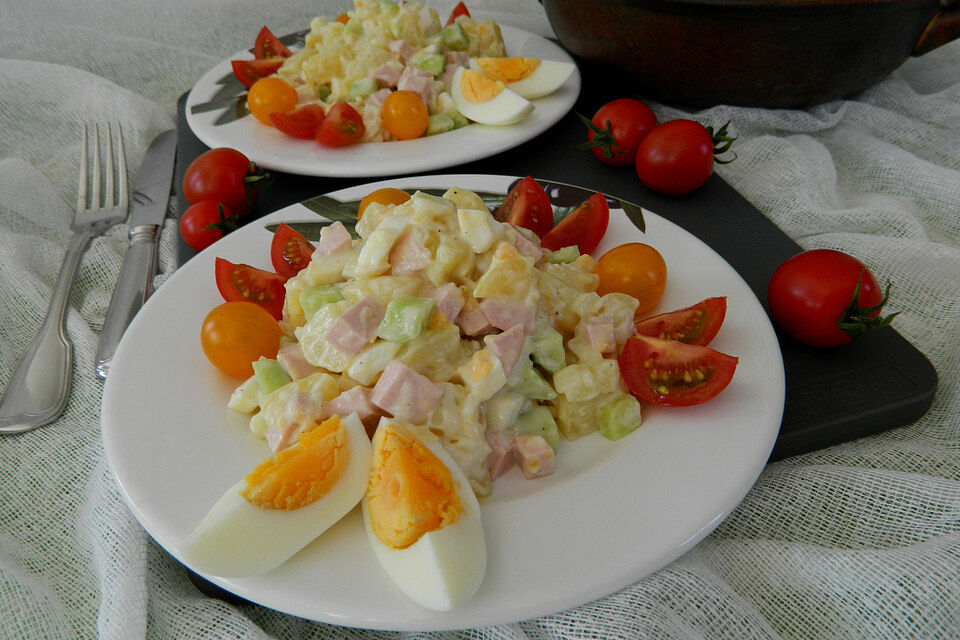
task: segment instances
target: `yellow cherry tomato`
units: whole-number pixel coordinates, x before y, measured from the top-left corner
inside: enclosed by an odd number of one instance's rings
[[[247,98],[247,105],[250,111],[260,122],[272,126],[269,117],[271,113],[286,113],[292,110],[297,106],[299,99],[296,90],[280,78],[274,77],[266,77],[258,80],[251,86]]]
[[[360,219],[368,205],[372,203],[376,203],[384,205],[397,205],[402,204],[410,199],[410,195],[401,189],[389,188],[382,188],[372,192],[363,198],[358,208],[357,218]]]
[[[643,314],[653,309],[659,303],[665,288],[667,277],[667,269],[663,258],[659,252],[651,246],[640,243],[628,243],[612,249],[599,258],[594,270],[599,277],[598,295],[603,295],[614,292],[624,293],[637,299],[639,304],[636,314]]]
[[[405,140],[420,137],[427,130],[429,115],[426,105],[416,93],[404,90],[399,90],[390,94],[383,103],[382,110],[382,119],[385,127],[396,139]]]
[[[262,307],[252,302],[242,301],[232,301],[220,305],[212,310],[204,320],[201,330],[201,346],[208,360],[222,372],[235,377],[248,377],[253,374],[252,363],[261,357],[275,358],[278,352],[281,334],[280,328],[276,320]]]

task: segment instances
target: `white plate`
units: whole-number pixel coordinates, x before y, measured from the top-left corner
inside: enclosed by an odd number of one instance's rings
[[[495,482],[493,497],[480,501],[489,557],[486,579],[474,599],[452,612],[438,613],[419,608],[399,593],[375,561],[357,509],[281,567],[262,576],[229,580],[205,576],[229,591],[266,606],[298,616],[348,626],[399,630],[464,628],[517,621],[566,609],[609,594],[668,564],[702,539],[740,502],[764,466],[778,431],[783,408],[784,376],[778,343],[765,313],[749,287],[725,261],[694,236],[653,213],[645,212],[647,232],[641,235],[621,210],[612,210],[609,229],[596,255],[624,242],[643,241],[659,249],[669,268],[669,281],[659,311],[687,306],[710,296],[727,295],[728,317],[711,347],[739,357],[739,366],[729,388],[707,404],[681,409],[644,406],[644,426],[616,443],[595,433],[572,442],[561,441],[554,475],[526,482],[516,469]],[[131,510],[153,538],[179,560],[178,546],[221,494],[270,454],[265,443],[252,437],[244,420],[226,410],[226,401],[238,381],[220,374],[206,361],[199,344],[200,325],[207,312],[222,301],[213,282],[215,256],[270,269],[268,223],[317,220],[317,215],[295,204],[249,224],[191,259],[162,286],[135,318],[118,349],[104,392],[102,426],[107,457]],[[466,188],[505,193],[513,178],[501,176],[450,175],[405,178],[347,189],[333,194],[339,200],[359,199],[376,186]]]
[[[550,128],[572,108],[580,92],[581,78],[578,70],[553,94],[534,100],[535,109],[529,117],[515,125],[498,127],[474,124],[443,134],[406,141],[383,143],[365,143],[343,148],[325,148],[313,141],[293,138],[262,124],[250,115],[221,126],[214,124],[226,108],[233,110],[233,106],[194,113],[194,108],[211,100],[225,89],[224,81],[236,85],[238,97],[245,90],[232,76],[230,60],[225,60],[205,74],[192,89],[186,103],[186,120],[198,138],[209,147],[230,147],[240,150],[252,161],[265,168],[302,175],[348,177],[368,177],[404,174],[450,167],[491,156],[524,143]],[[501,30],[508,55],[573,62],[572,58],[559,46],[541,37],[514,27],[502,26]],[[253,54],[243,50],[230,59],[251,59]]]

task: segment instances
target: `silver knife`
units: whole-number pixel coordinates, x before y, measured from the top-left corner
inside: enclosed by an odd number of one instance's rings
[[[165,217],[172,181],[176,151],[176,133],[172,129],[160,133],[151,143],[144,156],[135,181],[135,189],[131,197],[131,211],[128,218],[129,232],[129,243],[110,302],[99,343],[96,361],[96,374],[99,379],[106,379],[116,349],[127,326],[153,291],[153,280],[156,268],[157,235]]]

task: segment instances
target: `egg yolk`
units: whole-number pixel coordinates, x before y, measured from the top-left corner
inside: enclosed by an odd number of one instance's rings
[[[422,535],[456,522],[463,509],[457,491],[457,485],[447,467],[407,429],[391,423],[383,423],[373,439],[373,460],[368,491],[368,509],[372,531],[385,546],[396,549],[404,549],[415,543]]]
[[[489,78],[478,72],[468,69],[463,69],[460,85],[461,93],[466,100],[472,103],[482,103],[491,100],[504,90],[505,86],[503,82]]]
[[[507,83],[516,82],[527,77],[535,71],[540,64],[540,60],[535,58],[511,57],[513,58],[477,58],[477,63],[484,75],[492,79]]]
[[[297,445],[279,452],[256,467],[246,478],[247,487],[240,493],[250,504],[267,509],[292,510],[306,506],[321,498],[336,485],[343,473],[349,457],[348,435],[338,416],[334,416],[312,430],[302,434]]]

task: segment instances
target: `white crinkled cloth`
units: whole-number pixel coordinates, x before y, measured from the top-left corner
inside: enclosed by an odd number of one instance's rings
[[[902,311],[895,324],[937,367],[941,383],[931,411],[914,425],[769,465],[743,502],[717,530],[686,556],[635,585],[600,601],[544,619],[462,633],[380,634],[313,624],[255,606],[237,608],[199,594],[178,565],[153,543],[127,511],[105,462],[99,431],[101,385],[92,374],[96,342],[126,243],[122,225],[91,243],[70,300],[68,331],[76,347],[74,387],[64,416],[54,424],[20,436],[0,437],[0,639],[77,638],[474,638],[510,640],[552,638],[761,639],[960,638],[960,41],[908,62],[886,80],[852,100],[835,102],[805,111],[772,111],[721,107],[696,115],[713,122],[732,121],[739,160],[717,171],[805,248],[832,247],[849,252],[895,283],[893,307]],[[4,385],[44,315],[68,237],[79,151],[78,123],[119,119],[127,134],[130,167],[136,167],[151,137],[173,124],[176,100],[205,70],[248,43],[263,23],[284,34],[303,28],[314,15],[335,15],[349,7],[346,1],[263,3],[246,0],[109,0],[90,2],[0,0],[0,352],[0,385]],[[548,34],[545,16],[533,1],[473,0],[473,13]],[[161,273],[174,270],[175,224],[168,219],[161,245]],[[434,3],[445,16],[454,0]],[[662,120],[681,113],[657,107]]]

